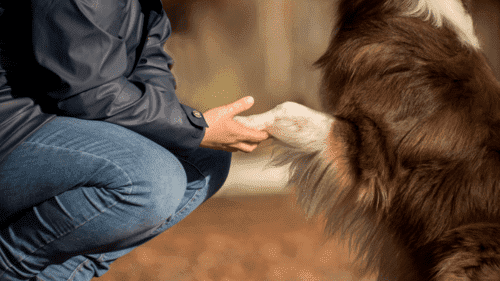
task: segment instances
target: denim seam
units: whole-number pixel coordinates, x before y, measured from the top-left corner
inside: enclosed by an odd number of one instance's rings
[[[86,265],[90,262],[89,259],[85,259],[85,261],[84,261],[78,265],[72,273],[67,281],[71,281],[74,280],[75,277],[77,272],[80,271],[81,268]]]
[[[183,207],[183,208],[173,215],[174,216],[169,217],[170,219],[169,221],[168,217],[166,220],[164,220],[162,225],[155,230],[152,234],[155,235],[159,232],[164,230],[161,229],[168,223],[172,220],[174,220],[176,216],[181,214],[183,211],[187,209],[191,202],[193,202],[201,189],[197,189],[192,197]]]
[[[97,260],[99,262],[103,262],[104,260],[105,254],[101,254]]]
[[[200,190],[201,189],[199,189],[195,191],[195,193],[191,199],[179,212],[179,214],[181,213],[188,208],[188,204],[189,206],[191,202],[192,203],[196,198],[195,198],[198,194]]]
[[[196,199],[196,197],[201,190],[203,190],[203,188],[202,188],[195,190],[195,193],[192,197],[178,213],[179,214],[183,212],[188,206],[188,205]],[[205,179],[205,186],[209,185],[208,184],[206,176]]]
[[[66,150],[68,151],[81,153],[85,155],[93,157],[104,160],[105,161],[112,164],[117,168],[122,171],[123,174],[126,175],[128,182],[123,186],[131,186],[132,182],[131,178],[127,172],[116,163],[108,159],[95,154],[89,153],[84,151],[76,150],[68,148],[40,143],[28,141],[23,142],[26,143],[32,144],[36,146],[43,146],[52,148],[57,149]],[[131,192],[131,188],[130,190],[125,194],[130,194]]]
[[[89,261],[88,259],[84,259],[86,260],[84,261],[78,265],[72,273],[67,281],[72,281],[76,275],[76,272],[80,270],[83,266],[89,263]],[[35,279],[38,281],[43,281],[45,280],[37,276],[35,276]],[[0,275],[0,276],[0,277],[4,275]],[[104,255],[105,254],[101,255],[104,256]]]

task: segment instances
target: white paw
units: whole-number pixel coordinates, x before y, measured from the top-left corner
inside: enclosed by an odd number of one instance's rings
[[[234,120],[250,128],[266,131],[276,139],[289,146],[306,151],[312,151],[323,150],[326,145],[326,140],[333,124],[334,118],[326,114],[309,108],[294,102],[286,102],[279,105],[273,109],[264,113],[245,117],[239,116],[234,117]]]

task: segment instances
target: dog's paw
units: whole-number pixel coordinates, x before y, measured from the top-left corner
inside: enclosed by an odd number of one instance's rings
[[[294,102],[286,102],[277,106],[273,109],[264,113],[245,117],[239,116],[234,117],[234,120],[250,128],[267,131],[271,136],[289,146],[306,151],[312,151],[323,150],[326,144],[326,140],[333,124],[334,118],[326,114],[312,109]]]

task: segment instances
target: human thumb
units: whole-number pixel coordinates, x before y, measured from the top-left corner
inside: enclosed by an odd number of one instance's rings
[[[227,104],[229,111],[229,115],[234,116],[252,107],[254,103],[254,99],[251,95],[241,99],[235,102],[228,105]]]

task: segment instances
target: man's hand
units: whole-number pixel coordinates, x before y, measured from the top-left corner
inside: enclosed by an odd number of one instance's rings
[[[268,132],[248,128],[233,120],[234,116],[252,107],[254,101],[252,97],[245,97],[233,103],[212,109],[204,113],[204,117],[209,127],[205,129],[205,135],[200,145],[202,147],[233,152],[242,151],[247,153],[251,152],[257,147],[259,143],[267,139],[269,136]]]

